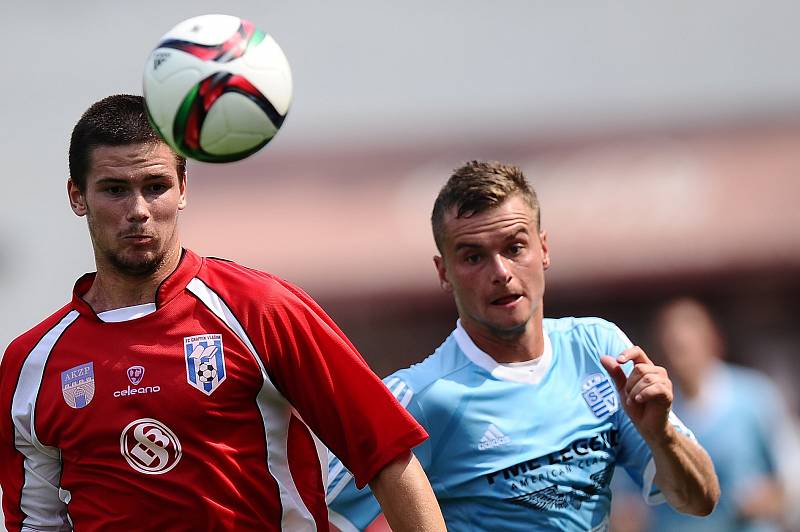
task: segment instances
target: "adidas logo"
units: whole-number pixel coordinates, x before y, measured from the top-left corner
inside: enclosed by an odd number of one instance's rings
[[[504,435],[494,424],[490,424],[483,436],[479,442],[478,449],[482,451],[504,445],[510,442],[511,440],[508,436]]]
[[[154,55],[153,62],[153,70],[155,70],[171,56],[170,52],[159,52]]]

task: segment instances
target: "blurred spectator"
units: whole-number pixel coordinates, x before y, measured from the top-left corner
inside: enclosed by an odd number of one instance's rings
[[[646,529],[652,531],[764,532],[795,529],[797,523],[792,524],[790,500],[796,500],[798,441],[796,426],[777,387],[761,372],[723,362],[726,346],[719,329],[706,308],[694,299],[682,298],[670,302],[658,312],[655,322],[655,346],[674,383],[675,389],[674,411],[695,434],[712,458],[719,478],[722,493],[715,511],[705,519],[675,513],[666,504],[651,508]],[[623,524],[630,509],[630,499],[623,493],[614,516],[618,524]]]

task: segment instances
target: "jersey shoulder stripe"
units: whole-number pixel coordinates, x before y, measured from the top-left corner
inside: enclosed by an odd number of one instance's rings
[[[14,390],[10,408],[13,431],[14,449],[24,457],[23,480],[17,502],[22,519],[22,526],[34,528],[57,525],[63,527],[68,525],[66,514],[65,496],[59,486],[62,468],[60,450],[40,441],[36,431],[36,405],[48,360],[54,347],[65,332],[80,315],[74,310],[67,313],[43,335],[32,349],[24,356]],[[6,390],[6,382],[2,389]]]
[[[281,524],[288,529],[302,529],[314,523],[314,518],[304,503],[290,471],[288,460],[282,460],[278,457],[289,455],[286,446],[292,413],[292,407],[275,386],[270,378],[258,353],[245,329],[224,300],[200,279],[196,278],[188,283],[187,289],[192,293],[228,327],[244,343],[261,370],[263,381],[262,390],[258,397],[257,404],[262,416],[266,438],[268,469],[280,486],[279,496],[283,512]]]
[[[413,390],[402,380],[397,377],[393,376],[386,379],[385,383],[387,387],[394,396],[403,407],[407,407],[414,394]]]
[[[67,304],[51,315],[24,333],[20,335],[9,344],[3,357],[3,366],[8,366],[12,364],[21,364],[24,359],[49,331],[62,321],[73,309],[71,305]]]

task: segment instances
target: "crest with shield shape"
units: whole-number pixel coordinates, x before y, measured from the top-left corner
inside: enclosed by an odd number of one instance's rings
[[[599,418],[603,418],[618,411],[619,406],[617,394],[614,387],[607,377],[600,373],[596,373],[588,376],[583,382],[582,387],[582,395],[584,399],[594,415]]]
[[[88,362],[61,372],[61,384],[62,394],[65,401],[71,408],[80,409],[88,405],[93,399],[95,392],[95,378],[93,370],[93,362]]]
[[[142,380],[144,375],[145,369],[142,365],[136,365],[128,368],[127,373],[128,378],[132,385],[137,386]]]
[[[184,349],[187,374],[187,382],[194,387],[207,395],[211,395],[226,378],[226,372],[222,339],[222,334],[203,334],[184,338]]]

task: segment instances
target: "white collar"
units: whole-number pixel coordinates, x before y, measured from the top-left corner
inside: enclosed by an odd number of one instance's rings
[[[156,311],[156,303],[147,303],[144,304],[114,309],[103,312],[97,314],[98,318],[107,323],[114,323],[128,321],[142,317]]]
[[[502,380],[530,384],[538,384],[547,373],[552,363],[552,345],[546,330],[543,335],[544,339],[544,349],[542,354],[535,365],[512,366],[500,364],[492,357],[480,349],[473,341],[463,327],[459,318],[453,334],[459,347],[468,359],[497,378]]]

